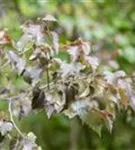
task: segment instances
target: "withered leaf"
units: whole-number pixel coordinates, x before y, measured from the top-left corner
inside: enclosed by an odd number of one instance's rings
[[[114,121],[113,115],[105,110],[98,110],[98,111],[101,116],[101,118],[103,118],[105,125],[111,134],[112,131],[113,125],[113,119]]]
[[[90,93],[90,87],[88,85],[82,94],[81,92],[81,96],[80,94],[79,98],[87,97]]]
[[[18,41],[16,45],[17,45],[17,48],[21,51],[23,51],[28,42],[32,40],[32,35],[25,34],[23,35],[22,36],[19,41]]]
[[[22,146],[22,150],[41,150],[41,147],[36,144],[36,139],[37,137],[33,134],[35,133],[29,132],[26,137],[21,140],[20,141],[20,145]]]
[[[11,107],[13,115],[19,118],[23,116],[27,116],[31,111],[31,100],[29,96],[28,97],[27,93],[23,92],[22,93],[15,97],[11,100]]]
[[[36,45],[40,45],[44,44],[45,38],[45,36],[43,32],[42,33],[42,29],[41,25],[37,24],[34,24],[31,22],[27,23],[26,23],[23,25],[21,27],[24,33],[24,34],[20,40],[17,44],[20,48],[21,44],[24,48],[25,46],[28,41],[33,41],[31,40],[35,41]]]
[[[45,110],[48,117],[49,119],[53,114],[61,112],[63,110],[65,103],[66,100],[64,92],[62,92],[56,91],[58,92],[54,91],[56,92],[50,91],[52,92],[46,92],[45,95],[46,96],[45,103]]]
[[[105,79],[107,83],[112,84],[116,84],[117,83],[117,79],[118,80],[121,78],[126,76],[126,73],[123,71],[118,71],[113,73],[111,72],[106,72],[105,75],[104,79]]]
[[[68,76],[73,75],[73,76],[79,74],[82,69],[84,69],[84,66],[80,63],[69,63],[71,64],[64,62],[61,64],[60,72],[62,76],[63,77],[64,77]]]
[[[41,19],[44,21],[48,21],[47,22],[49,21],[52,22],[56,22],[58,20],[52,15],[48,14],[44,16],[45,17]]]
[[[118,88],[118,90],[121,100],[121,104],[125,106],[126,109],[128,105],[129,97],[128,96],[125,88]]]
[[[97,111],[93,110],[91,110],[86,114],[84,115],[86,116],[80,116],[83,118],[81,118],[83,121],[85,123],[91,128],[100,136],[101,136],[101,131],[103,124],[103,120]]]
[[[53,47],[56,53],[57,55],[59,51],[59,37],[57,33],[55,32],[51,32],[53,40]]]
[[[43,70],[41,68],[37,68],[27,67],[24,72],[23,75],[23,77],[26,82],[30,84],[33,84],[33,86],[36,85],[36,84],[38,81],[41,75]]]
[[[82,42],[82,49],[85,55],[89,55],[91,51],[90,45],[86,42]]]
[[[80,51],[78,46],[70,46],[67,51],[71,56],[73,62],[75,62],[78,58],[80,54]]]
[[[5,45],[11,43],[12,43],[12,41],[9,35],[6,34],[8,33],[6,33],[8,29],[6,27],[4,30],[0,30],[0,45]]]
[[[97,69],[98,65],[99,67],[99,62],[98,58],[93,56],[94,57],[90,56],[85,56],[86,61],[90,64],[93,70]]]
[[[20,76],[21,74],[25,69],[26,65],[26,61],[18,56],[14,51],[9,51],[8,50],[7,55],[13,67]]]
[[[3,137],[5,135],[13,129],[13,125],[12,122],[7,121],[3,120],[0,120],[0,132]]]
[[[72,103],[67,110],[64,111],[64,114],[68,116],[70,118],[72,118],[76,116],[80,116],[79,117],[83,123],[85,123],[91,128],[94,130],[100,135],[101,129],[103,122],[103,121],[98,112],[97,112],[93,110],[97,109],[98,105],[96,101],[92,100],[91,101],[88,97],[87,99],[78,100]]]

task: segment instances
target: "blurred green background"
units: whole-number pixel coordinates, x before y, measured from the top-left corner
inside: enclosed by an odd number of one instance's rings
[[[60,28],[57,29],[61,32],[60,38],[60,42],[64,44],[67,40],[72,41],[80,37],[86,40],[90,41],[93,52],[97,55],[103,58],[104,64],[108,63],[108,60],[112,58],[115,52],[119,51],[120,53],[119,57],[114,57],[114,61],[116,66],[114,66],[113,70],[122,69],[129,74],[135,70],[135,0],[64,0],[0,0],[0,28],[9,28],[9,33],[14,40],[17,40],[22,34],[22,33],[19,27],[25,21],[30,19],[32,20],[36,20],[36,18],[43,16],[47,13],[54,15],[58,20]],[[134,143],[135,135],[135,114],[131,111],[124,112],[119,114],[114,124],[114,128],[112,134],[111,134],[105,129],[102,130],[102,136],[101,138],[94,132],[85,125],[83,125],[78,119],[70,120],[66,117],[62,115],[57,115],[48,120],[44,111],[39,112],[41,113],[36,114],[32,114],[20,120],[19,123],[20,128],[25,132],[33,131],[37,137],[37,143],[42,146],[43,150],[113,150],[135,150],[135,141]],[[5,109],[6,105],[0,102],[0,109]]]

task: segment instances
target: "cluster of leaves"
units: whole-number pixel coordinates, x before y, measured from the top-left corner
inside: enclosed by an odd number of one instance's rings
[[[21,26],[23,34],[19,41],[15,41],[8,37],[5,30],[0,32],[0,62],[1,66],[0,71],[0,98],[9,102],[9,122],[1,119],[0,128],[1,135],[4,136],[10,132],[13,127],[17,130],[21,137],[14,142],[11,149],[42,149],[35,144],[35,137],[32,132],[26,135],[19,130],[13,118],[14,116],[20,118],[27,115],[32,111],[37,112],[42,109],[44,109],[49,119],[53,115],[59,113],[63,113],[70,118],[78,117],[85,123],[100,135],[101,130],[103,126],[106,126],[110,132],[112,131],[113,123],[119,110],[131,108],[135,109],[135,95],[133,82],[134,78],[128,77],[124,71],[108,72],[103,73],[100,63],[100,59],[94,56],[89,43],[81,39],[61,45],[59,42],[59,36],[51,27],[58,22],[52,15],[47,15],[43,18],[39,18],[36,23],[29,21]],[[14,84],[11,72],[13,72],[20,81],[22,85],[18,89]],[[67,60],[60,59],[61,52],[64,52],[67,56]]]

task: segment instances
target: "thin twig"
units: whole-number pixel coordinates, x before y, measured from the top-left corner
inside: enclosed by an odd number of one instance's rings
[[[79,126],[77,118],[73,118],[75,119],[71,120],[70,125],[70,145],[69,150],[77,150],[78,148],[78,143],[80,131],[80,126]]]
[[[30,50],[28,49],[25,50],[19,53],[19,55],[22,55],[26,52]]]
[[[14,127],[21,137],[25,137],[24,136],[23,134],[17,126],[14,120],[12,112],[12,107],[11,109],[12,104],[12,100],[10,100],[9,103],[9,108],[8,108],[10,115],[10,119],[12,122]]]
[[[9,139],[10,140],[13,138],[11,136],[8,132],[7,136]]]
[[[47,88],[48,84],[47,84],[40,86],[40,89],[44,89]],[[53,82],[51,82],[50,85],[51,86],[55,83]]]
[[[48,84],[44,84],[46,85],[40,86],[40,89],[43,89],[47,88]],[[50,87],[54,85],[55,87],[56,82],[52,81],[54,82],[50,82],[49,85]],[[88,78],[86,77],[79,77],[81,78],[77,78],[76,80],[80,80]],[[59,83],[63,82],[63,80],[57,80],[57,83]],[[70,80],[69,79],[69,81],[70,81]],[[75,80],[74,79],[74,81],[75,81]]]
[[[9,60],[4,64],[0,67],[0,69],[1,69],[5,68],[9,63],[10,65],[10,61]]]
[[[47,75],[46,73],[47,77],[47,87],[49,91],[50,88],[50,83],[49,72],[48,67],[47,65],[46,71]]]

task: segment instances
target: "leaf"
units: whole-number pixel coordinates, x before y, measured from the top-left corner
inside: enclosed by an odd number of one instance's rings
[[[109,59],[108,64],[113,70],[118,70],[119,69],[119,65],[118,62],[117,62],[114,60],[110,60]]]
[[[4,29],[3,31],[2,29],[0,32],[0,39],[2,39],[4,37],[5,33]]]
[[[113,125],[113,121],[114,120],[110,119],[110,117],[107,117],[106,121],[105,119],[105,124],[110,133],[112,133]]]
[[[37,60],[38,60],[39,63],[41,68],[45,68],[43,67],[47,65],[49,60],[50,60],[50,56],[52,56],[54,52],[53,51],[51,47],[47,44],[46,44],[42,47],[38,47],[34,50],[33,54],[29,57],[29,60],[34,60],[32,61]]]
[[[41,26],[39,25],[34,24],[30,23],[26,23],[22,25],[21,28],[25,34],[31,35],[35,37],[36,37],[41,34]]]
[[[53,39],[53,47],[56,53],[57,55],[59,51],[59,38],[57,33],[55,32],[51,32]]]
[[[8,54],[7,55],[10,61],[11,62],[13,67],[20,76],[21,74],[25,69],[26,65],[26,61],[19,57],[15,52],[11,51],[10,51],[6,53]]]
[[[12,131],[13,127],[13,124],[11,122],[7,121],[0,120],[0,131],[2,136],[6,135],[7,133]]]
[[[120,70],[121,71],[118,71],[114,73],[110,72],[106,72],[105,75],[104,79],[105,79],[107,83],[112,84],[116,84],[118,79],[122,78],[126,76],[126,73],[125,72]]]
[[[100,97],[104,96],[105,89],[107,85],[106,84],[101,78],[97,79],[99,78],[95,78],[95,79],[92,86],[94,89],[94,96],[96,97]]]
[[[133,94],[134,96],[133,88],[131,84],[132,84],[132,80],[124,79],[118,79],[117,84],[119,89],[119,93],[121,98],[121,102],[126,108],[130,102],[131,103],[133,104],[132,101],[132,95],[134,98]]]
[[[77,80],[78,88],[78,93],[81,94],[84,92],[87,87],[87,86],[84,80],[79,80],[78,82]]]
[[[89,55],[91,51],[90,47],[88,43],[81,40],[77,40],[79,41],[74,41],[76,42],[72,45],[68,47],[67,51],[71,56],[73,62],[78,61],[76,60],[80,57],[78,56],[82,56],[82,54],[85,56]]]
[[[67,51],[71,56],[73,62],[77,61],[78,58],[80,54],[80,51],[78,46],[70,46]]]
[[[60,91],[60,93],[56,91],[49,91],[51,92],[46,92],[45,95],[46,98],[45,103],[45,110],[47,114],[48,118],[50,118],[53,114],[58,113],[62,111],[65,104],[65,100],[66,102],[65,98],[65,94],[63,92],[61,93]]]
[[[36,136],[31,132],[30,131],[27,135],[27,137],[21,141],[20,140],[22,147],[23,145],[22,150],[41,150],[41,147],[37,147],[39,146],[35,143],[36,139]]]
[[[23,51],[28,42],[32,40],[32,35],[26,34],[22,35],[22,36],[19,40],[16,45],[18,46],[16,47],[20,50],[18,51]]]
[[[135,51],[134,47],[128,46],[130,47],[127,47],[121,51],[121,56],[125,58],[129,63],[134,64],[135,62],[135,58],[134,60],[135,56]]]
[[[42,18],[43,21],[50,22],[48,21],[52,22],[56,22],[57,20],[55,17],[49,14],[47,14],[47,16],[46,14],[44,18]]]
[[[23,72],[23,77],[26,82],[30,84],[32,84],[33,87],[36,85],[40,78],[43,70],[41,68],[37,68],[27,67],[25,70],[24,74]]]
[[[30,61],[37,59],[38,55],[39,56],[41,52],[42,51],[38,48],[37,47],[29,58],[29,60],[32,60]]]
[[[89,106],[89,100],[87,99],[83,100],[79,100],[71,103],[70,107],[63,113],[68,116],[70,117],[68,118],[71,118],[77,116],[77,115],[81,117],[81,120],[84,116],[85,118],[85,116],[88,112]]]
[[[128,96],[125,88],[118,88],[118,90],[121,100],[122,105],[126,106],[125,107],[126,109],[128,105],[129,97]]]
[[[85,56],[86,61],[90,64],[93,70],[96,70],[99,65],[99,61],[98,58],[93,56],[94,57],[90,56]]]
[[[89,55],[91,51],[90,46],[87,42],[82,42],[82,49],[85,55]]]
[[[8,88],[2,87],[0,87],[0,99],[4,99],[8,96],[9,92],[10,92]]]
[[[63,111],[64,112],[62,113],[70,119],[74,118],[76,116],[76,112],[73,111],[71,107],[67,109]]]
[[[85,123],[91,128],[100,136],[101,136],[101,130],[103,125],[103,121],[101,117],[98,112],[94,110],[91,110],[87,113],[89,114],[85,114],[87,115],[83,118],[82,119],[84,123]]]
[[[64,77],[72,75],[75,76],[73,75],[78,75],[83,68],[84,70],[84,66],[80,63],[73,63],[69,64],[65,62],[64,61],[61,65],[60,70],[60,74],[61,72],[62,77]]]
[[[116,72],[115,73],[116,78],[119,78],[127,76],[126,75],[126,73],[124,71],[120,70]]]
[[[114,73],[110,72],[106,72],[104,78],[107,83],[112,84],[116,82],[115,80],[115,76]]]
[[[113,115],[105,110],[98,110],[99,113],[104,120],[106,126],[110,133],[112,132],[113,124]]]
[[[41,147],[36,144],[36,136],[31,132],[29,132],[24,138],[20,139],[17,138],[17,137],[11,140],[10,145],[10,150],[42,150]]]
[[[20,94],[11,100],[12,103],[10,104],[12,104],[11,107],[13,115],[20,118],[20,117],[25,116],[26,116],[30,113],[32,109],[31,108],[31,100],[30,96],[32,95],[28,95],[28,94],[24,92]]]
[[[30,21],[29,23],[25,23],[25,24],[21,26],[22,31],[23,29],[24,34],[20,40],[18,44],[23,45],[23,47],[24,47],[26,43],[30,40],[30,41],[33,40],[35,41],[36,45],[40,45],[44,44],[45,38],[45,36],[42,30],[42,29],[41,25],[31,23]]]
[[[94,111],[98,106],[97,102],[93,100],[89,100],[89,98],[86,99],[82,100],[79,100],[72,103],[68,109],[64,111],[64,114],[70,118],[72,118],[76,116],[80,116],[79,117],[83,123],[87,123],[86,124],[100,135],[101,130],[103,123],[103,121],[101,117],[98,112]]]
[[[0,30],[0,45],[4,45],[7,44],[12,43],[12,42],[11,38],[6,34],[8,33],[6,33],[8,29],[3,29],[5,30]]]
[[[48,118],[50,118],[52,115],[56,113],[55,105],[53,104],[46,104],[45,106],[45,110]]]
[[[130,98],[130,105],[135,112],[135,93],[133,91],[132,94]]]
[[[79,97],[80,98],[87,97],[90,93],[90,89],[88,85],[87,87],[84,91]]]

